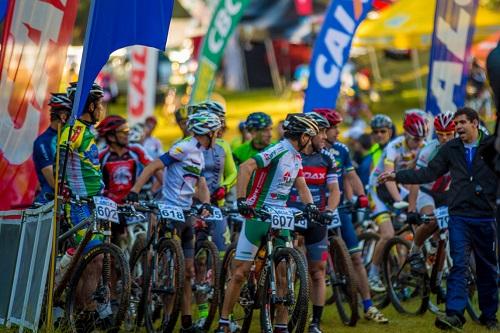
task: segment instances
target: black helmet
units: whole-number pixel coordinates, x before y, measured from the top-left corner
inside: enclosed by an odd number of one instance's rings
[[[316,136],[319,132],[319,127],[317,123],[313,120],[302,113],[298,114],[289,114],[285,120],[283,127],[286,135],[299,135],[303,133],[308,135],[312,137],[312,136]]]
[[[319,128],[322,129],[326,129],[330,128],[330,124],[327,119],[318,113],[314,112],[310,112],[306,114],[306,116],[316,122]]]
[[[92,101],[94,101],[104,96],[104,92],[102,87],[96,83],[93,83],[90,89],[88,98]],[[77,86],[78,82],[71,82],[69,87],[67,89],[67,95],[73,103],[76,94]]]

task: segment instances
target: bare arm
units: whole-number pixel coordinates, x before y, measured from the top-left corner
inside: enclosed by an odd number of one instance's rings
[[[360,179],[355,170],[350,170],[345,176],[349,183],[351,184],[354,194],[358,196],[363,195],[365,195],[365,192],[364,187]]]
[[[399,190],[395,181],[387,181],[385,184],[392,198],[397,202],[398,202],[402,200],[400,195]],[[384,166],[384,173],[391,173],[394,171],[394,167],[392,165],[386,164]]]
[[[149,180],[158,170],[162,170],[164,168],[164,164],[163,163],[160,159],[157,159],[147,165],[142,172],[134,185],[131,190],[131,192],[139,193],[143,187]]]
[[[338,181],[327,185],[329,192],[329,196],[327,206],[327,210],[334,210],[338,207],[340,200],[340,191]]]
[[[253,172],[257,169],[257,162],[252,158],[240,165],[238,174],[237,183],[237,198],[245,198],[247,194],[247,187]]]
[[[313,200],[311,193],[307,185],[304,177],[297,177],[295,181],[295,186],[297,190],[301,200],[304,204],[314,203]]]
[[[408,201],[409,205],[408,208],[408,212],[416,212],[416,204],[418,196],[419,190],[419,185],[408,185],[409,191]]]
[[[207,183],[205,177],[200,177],[198,183],[197,189],[198,195],[198,199],[203,203],[210,203],[210,195]]]
[[[55,180],[54,178],[53,167],[54,166],[50,165],[42,169],[41,170],[42,174],[46,180],[49,185],[53,188],[54,188]]]

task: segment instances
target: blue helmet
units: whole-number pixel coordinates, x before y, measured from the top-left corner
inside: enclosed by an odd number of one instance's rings
[[[254,112],[249,115],[245,123],[248,130],[255,129],[259,130],[262,129],[266,128],[272,125],[272,120],[268,114],[261,112]]]

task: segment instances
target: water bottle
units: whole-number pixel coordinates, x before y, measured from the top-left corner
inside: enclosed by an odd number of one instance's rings
[[[59,285],[64,274],[72,259],[75,252],[75,248],[69,248],[61,258],[56,266],[56,270],[55,281],[56,285]]]

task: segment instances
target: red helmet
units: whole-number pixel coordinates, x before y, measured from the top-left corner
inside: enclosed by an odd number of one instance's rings
[[[435,131],[442,132],[451,132],[455,131],[455,124],[453,120],[454,116],[453,112],[448,111],[447,112],[441,113],[434,118],[434,125]]]
[[[322,116],[327,119],[331,126],[337,125],[343,121],[343,119],[340,113],[333,109],[321,108],[316,108],[312,110],[314,111],[313,112],[320,114]]]
[[[127,123],[127,122],[123,117],[116,115],[110,115],[105,118],[105,119],[101,121],[97,128],[99,136],[104,137],[109,133],[115,131],[123,125]]]
[[[405,114],[403,127],[406,132],[412,136],[417,137],[426,137],[429,131],[428,122],[424,115],[420,112],[409,112]]]
[[[157,118],[154,116],[148,116],[145,120],[146,125],[148,123],[152,123],[154,127],[155,126],[157,125]]]

